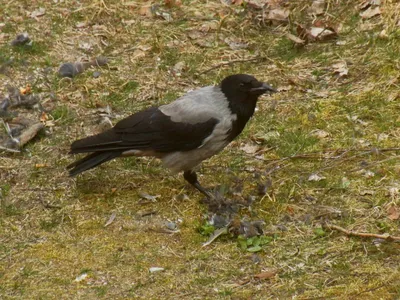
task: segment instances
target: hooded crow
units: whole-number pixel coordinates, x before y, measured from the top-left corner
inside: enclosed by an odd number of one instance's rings
[[[201,186],[193,169],[204,160],[218,153],[240,134],[253,114],[259,97],[263,94],[269,92],[277,92],[271,86],[258,80],[252,76],[244,74],[236,74],[224,78],[219,86],[208,86],[194,90],[188,93],[169,104],[158,107],[152,107],[136,113],[120,121],[112,128],[99,134],[81,139],[72,143],[70,154],[85,153],[91,153],[68,166],[70,176],[74,176],[115,158],[127,156],[152,156],[161,159],[164,166],[175,172],[183,172],[184,179],[207,197],[212,198],[211,193]]]

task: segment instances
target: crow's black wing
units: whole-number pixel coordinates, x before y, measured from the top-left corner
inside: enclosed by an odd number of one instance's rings
[[[203,141],[212,133],[216,125],[219,121],[215,118],[211,118],[204,122],[192,124],[188,123],[172,121],[170,117],[164,114],[156,107],[152,107],[143,111],[139,112],[124,119],[119,122],[111,129],[97,135],[85,138],[74,142],[71,146],[71,153],[97,152],[104,151],[120,151],[122,152],[130,150],[150,150],[162,153],[177,151],[186,151],[194,149],[202,145]]]

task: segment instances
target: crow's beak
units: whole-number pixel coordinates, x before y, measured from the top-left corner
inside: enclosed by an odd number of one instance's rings
[[[265,83],[261,83],[263,84],[259,87],[253,88],[250,91],[253,93],[260,93],[260,94],[268,92],[274,93],[278,92],[277,90],[273,88],[269,85]]]

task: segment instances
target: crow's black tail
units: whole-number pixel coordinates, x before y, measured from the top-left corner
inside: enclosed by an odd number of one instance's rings
[[[95,152],[86,156],[83,158],[67,166],[67,169],[69,169],[69,176],[74,176],[80,173],[93,168],[99,165],[115,158],[121,155],[122,151],[103,151],[101,152]]]

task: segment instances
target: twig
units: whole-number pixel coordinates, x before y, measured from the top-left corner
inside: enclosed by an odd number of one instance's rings
[[[397,156],[393,156],[379,161],[374,162],[370,164],[369,163],[369,167],[378,165],[391,160],[400,158],[400,155],[395,155]],[[349,171],[350,172],[356,172],[362,170],[362,168],[356,168]]]
[[[220,67],[226,66],[229,65],[236,63],[247,62],[261,60],[268,59],[264,57],[252,57],[254,58],[242,59],[233,60],[226,62],[225,62],[215,65],[214,66],[199,73],[197,74],[200,75],[201,75],[209,72]]]
[[[364,238],[375,238],[382,239],[388,241],[400,241],[400,237],[394,236],[392,236],[388,234],[381,234],[367,233],[352,231],[336,225],[330,224],[325,224],[322,226],[331,230],[336,230],[341,232],[349,236],[356,236]]]

